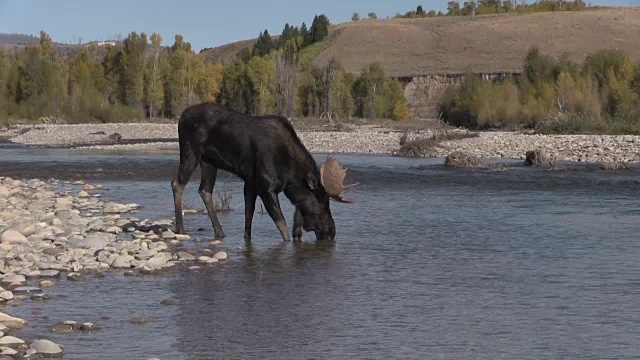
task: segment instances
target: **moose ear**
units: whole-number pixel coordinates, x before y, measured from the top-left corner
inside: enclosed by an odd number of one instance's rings
[[[307,183],[308,187],[312,190],[316,190],[318,187],[318,179],[311,173],[310,172],[307,176]]]

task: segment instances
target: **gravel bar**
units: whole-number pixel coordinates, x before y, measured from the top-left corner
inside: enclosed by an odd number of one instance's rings
[[[527,151],[541,149],[560,160],[573,161],[627,162],[632,163],[640,162],[640,136],[622,135],[544,135],[513,132],[480,132],[480,137],[444,142],[428,156],[443,157],[454,151],[460,151],[484,158],[500,158],[523,159]],[[14,143],[29,145],[44,145],[73,147],[82,149],[127,150],[178,150],[177,124],[125,123],[111,124],[49,125],[18,125],[0,132],[0,136]],[[402,132],[368,126],[352,127],[352,131],[298,131],[300,138],[311,152],[362,153],[389,154],[398,148]],[[409,140],[419,137],[431,135],[428,131],[409,133]],[[121,134],[121,143],[114,143],[108,136],[115,133]]]

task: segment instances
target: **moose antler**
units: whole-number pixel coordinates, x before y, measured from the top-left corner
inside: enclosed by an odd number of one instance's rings
[[[324,164],[321,165],[320,170],[320,174],[321,182],[327,193],[333,200],[344,203],[352,203],[357,200],[346,198],[344,196],[347,190],[352,187],[360,183],[357,183],[345,186],[344,181],[348,169],[341,166],[338,161],[333,158],[328,156]]]

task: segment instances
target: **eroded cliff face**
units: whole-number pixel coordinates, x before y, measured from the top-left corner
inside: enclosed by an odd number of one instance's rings
[[[428,118],[438,118],[439,115],[437,111],[439,101],[447,88],[451,86],[459,86],[464,79],[465,74],[444,74],[440,75],[429,75],[397,78],[403,84],[405,97],[409,106],[409,117],[425,119]],[[517,80],[521,74],[518,73],[475,73],[481,80],[491,82],[498,82],[503,81],[509,76]]]

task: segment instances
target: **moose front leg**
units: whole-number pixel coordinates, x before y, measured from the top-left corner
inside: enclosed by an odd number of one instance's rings
[[[292,232],[294,241],[301,241],[302,233],[302,228],[303,218],[301,212],[297,206],[295,209],[294,215]]]
[[[221,239],[225,237],[225,234],[219,221],[215,207],[213,203],[212,193],[215,185],[218,169],[214,166],[202,160],[201,165],[202,175],[199,193],[204,203],[214,230],[215,238]]]
[[[245,183],[244,188],[245,216],[245,230],[244,237],[247,241],[251,239],[252,225],[252,221],[255,210],[255,207],[257,196],[252,184]]]
[[[179,234],[185,234],[182,211],[182,201],[183,193],[192,173],[196,168],[198,163],[196,157],[190,156],[180,163],[178,172],[171,182],[172,192],[173,192],[175,216],[175,232]]]
[[[284,241],[290,241],[289,235],[287,227],[286,222],[282,213],[277,194],[273,191],[268,191],[260,196],[265,206],[268,213],[276,225],[281,234]]]

